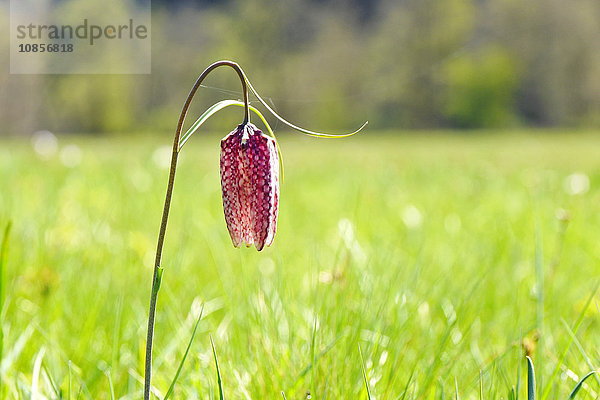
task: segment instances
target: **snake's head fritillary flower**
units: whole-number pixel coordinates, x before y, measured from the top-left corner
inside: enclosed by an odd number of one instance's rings
[[[221,141],[220,169],[223,205],[226,223],[234,246],[239,247],[243,242],[249,248],[253,243],[258,251],[271,244],[274,238],[278,213],[279,193],[279,160],[276,143],[274,139],[264,134],[257,127],[250,123],[240,125]]]

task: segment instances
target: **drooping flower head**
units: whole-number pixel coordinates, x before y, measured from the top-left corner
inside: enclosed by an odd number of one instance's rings
[[[223,205],[227,227],[235,247],[239,247],[243,242],[249,248],[253,243],[258,251],[262,250],[264,246],[270,246],[273,241],[276,230],[279,198],[279,159],[275,140],[250,123],[240,125],[221,141],[220,169]]]

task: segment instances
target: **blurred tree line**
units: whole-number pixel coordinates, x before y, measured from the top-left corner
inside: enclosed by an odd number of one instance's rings
[[[367,118],[373,128],[502,128],[518,126],[600,127],[600,1],[594,0],[283,0],[194,1],[154,0],[152,12],[152,75],[8,75],[8,43],[1,43],[0,62],[6,66],[0,78],[0,102],[1,133],[26,134],[41,128],[62,132],[124,132],[173,130],[184,98],[199,72],[212,61],[225,58],[240,62],[255,86],[281,114],[308,127],[333,130],[354,128]],[[239,84],[230,70],[211,76],[194,107],[195,112],[220,98],[240,98]],[[63,6],[84,0],[60,0]],[[5,23],[0,30],[7,38],[9,29]],[[8,7],[0,7],[0,13],[8,14]],[[128,62],[126,56],[117,62]]]

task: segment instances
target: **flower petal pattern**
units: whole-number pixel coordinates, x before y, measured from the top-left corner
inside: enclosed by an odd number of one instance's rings
[[[265,246],[271,245],[276,231],[279,197],[279,160],[275,140],[265,135],[253,124],[248,123],[239,126],[227,136],[221,140],[221,147],[220,168],[223,204],[226,223],[234,246],[239,247],[244,242],[248,248],[253,244],[259,252]]]

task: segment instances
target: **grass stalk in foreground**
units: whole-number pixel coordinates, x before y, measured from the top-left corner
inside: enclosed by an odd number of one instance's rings
[[[5,227],[4,233],[0,247],[0,360],[3,360],[4,340],[4,323],[3,318],[4,296],[4,271],[6,263],[7,254],[8,250],[8,243],[11,226],[10,220]],[[3,382],[4,380],[0,369],[0,398],[4,398],[4,387]]]

